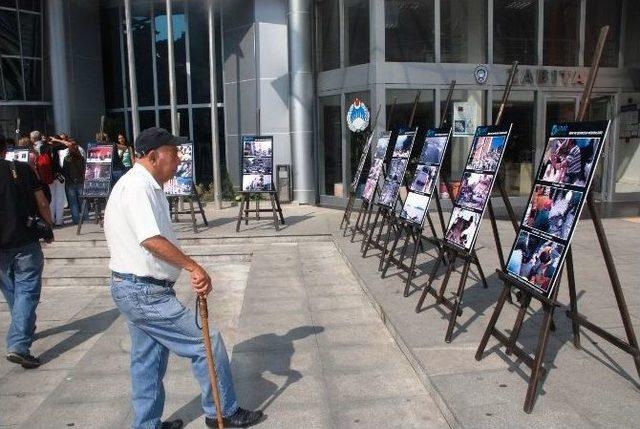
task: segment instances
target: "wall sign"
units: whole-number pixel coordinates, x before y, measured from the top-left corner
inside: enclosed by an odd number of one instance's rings
[[[353,132],[362,132],[368,127],[369,123],[370,115],[369,111],[364,103],[359,99],[355,98],[353,102],[349,108],[347,114],[347,124],[349,129]]]

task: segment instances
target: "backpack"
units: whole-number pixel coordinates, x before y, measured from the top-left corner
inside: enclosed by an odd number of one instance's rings
[[[36,158],[36,168],[40,179],[44,184],[49,185],[53,183],[54,179],[53,168],[52,164],[53,164],[51,155],[48,153],[40,153]]]

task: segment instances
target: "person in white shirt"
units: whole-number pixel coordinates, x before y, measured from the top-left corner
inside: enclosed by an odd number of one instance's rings
[[[212,290],[212,281],[205,269],[181,251],[171,223],[169,207],[162,185],[174,176],[180,160],[177,146],[182,141],[162,128],[149,128],[141,133],[136,142],[136,147],[143,157],[114,185],[105,210],[104,229],[111,257],[109,266],[112,272],[110,283],[112,297],[117,307],[127,320],[131,341],[131,380],[133,412],[132,429],[148,428],[179,429],[184,425],[181,420],[161,422],[165,396],[163,382],[170,351],[191,360],[193,373],[202,390],[202,406],[207,427],[216,427],[216,418],[203,341],[193,313],[176,298],[173,286],[183,268],[190,273],[192,289],[198,294],[206,295]],[[235,395],[229,361],[221,335],[215,328],[211,330],[223,416],[225,427],[246,427],[257,423],[264,418],[262,411],[250,411],[239,407]]]

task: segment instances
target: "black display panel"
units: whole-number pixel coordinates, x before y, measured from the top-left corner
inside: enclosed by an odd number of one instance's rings
[[[563,123],[553,125],[543,155],[521,224],[507,262],[507,274],[517,279],[519,283],[547,297],[551,296],[575,229],[592,183],[595,171],[611,121],[599,121],[597,122]]]
[[[242,141],[243,156],[242,157],[241,174],[242,192],[271,192],[275,190],[273,180],[273,136],[243,136]]]
[[[395,141],[391,159],[379,198],[376,202],[379,205],[390,209],[394,209],[398,196],[400,187],[404,177],[412,150],[417,131],[418,130],[402,132],[398,135]]]
[[[362,195],[362,200],[369,203],[372,199],[382,170],[392,133],[387,131],[385,131],[380,133],[379,137],[374,148],[372,161]]]

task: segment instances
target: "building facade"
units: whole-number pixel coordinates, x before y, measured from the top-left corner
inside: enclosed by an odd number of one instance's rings
[[[171,0],[171,29],[167,19],[167,0],[131,0],[132,31],[139,128],[155,125],[171,128],[172,106],[179,114],[179,131],[195,141],[197,181],[206,182],[212,179],[212,115],[218,120],[221,161],[235,187],[239,186],[240,138],[246,134],[274,135],[274,163],[291,165],[295,200],[334,206],[344,204],[363,138],[347,130],[346,111],[355,97],[365,102],[374,118],[379,109],[375,132],[407,126],[417,97],[414,125],[422,129],[438,125],[443,115],[449,123],[462,117],[471,124],[493,124],[513,61],[520,63],[503,121],[515,123],[503,166],[504,182],[516,204],[528,195],[550,123],[574,119],[601,26],[611,26],[588,116],[592,119],[610,119],[614,122],[594,184],[598,197],[606,201],[640,201],[640,142],[637,131],[637,107],[640,103],[640,27],[640,11],[633,0],[358,0],[216,0],[214,21],[208,21],[209,0]],[[18,116],[23,130],[67,131],[85,141],[99,128],[101,114],[107,116],[106,129],[112,133],[123,131],[132,139],[132,116],[124,1],[38,0],[0,0],[0,135],[12,139]],[[453,178],[459,176],[472,137],[461,131],[453,140],[443,171]],[[442,115],[450,81],[457,81],[449,110]],[[217,100],[211,101],[210,75],[216,76]],[[215,42],[215,61],[210,62],[209,34]],[[175,80],[175,106],[171,101],[171,69]],[[173,43],[173,62],[169,54],[169,32]]]

